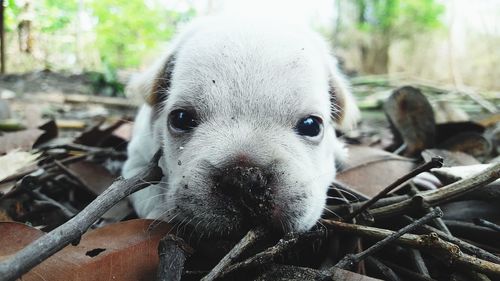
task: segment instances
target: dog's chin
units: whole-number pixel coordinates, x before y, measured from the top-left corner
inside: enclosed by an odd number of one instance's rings
[[[206,219],[194,220],[189,221],[188,219],[180,217],[170,221],[170,223],[174,228],[176,234],[191,241],[222,239],[229,240],[239,239],[252,228],[252,225],[248,223],[240,216],[223,216],[214,214],[212,215],[208,214],[205,214]]]
[[[210,240],[219,239],[230,240],[239,239],[250,230],[259,227],[263,228],[272,233],[277,235],[281,235],[293,231],[298,230],[289,223],[285,224],[284,219],[278,216],[266,217],[252,217],[226,201],[227,204],[223,207],[225,211],[224,214],[216,214],[209,211],[203,212],[203,219],[194,219],[190,220],[188,216],[182,217],[179,216],[170,221],[171,225],[174,226],[175,233],[190,240]],[[182,214],[188,214],[193,212],[187,210]],[[200,217],[200,215],[193,214],[192,217]],[[179,209],[183,209],[180,205]]]

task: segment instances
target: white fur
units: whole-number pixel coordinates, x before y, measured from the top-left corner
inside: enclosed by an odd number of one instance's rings
[[[312,227],[321,216],[326,200],[326,192],[335,175],[335,159],[344,154],[343,146],[335,135],[334,125],[344,128],[352,126],[357,120],[359,113],[345,81],[337,69],[335,60],[329,53],[327,45],[321,37],[304,27],[278,24],[267,21],[219,17],[199,20],[180,33],[169,51],[155,66],[130,84],[128,90],[133,94],[150,95],[151,88],[169,57],[175,55],[175,65],[166,101],[152,119],[152,107],[145,105],[141,108],[135,122],[134,136],[128,147],[129,157],[123,169],[123,176],[130,177],[146,164],[159,147],[164,153],[161,163],[164,174],[163,183],[133,194],[130,198],[139,216],[175,221],[196,226],[197,231],[208,234],[226,235],[243,228],[237,216],[225,210],[225,204],[214,195],[207,163],[219,167],[241,154],[250,157],[255,165],[274,165],[280,183],[275,187],[276,221],[286,231],[305,231]],[[195,109],[201,121],[189,136],[173,136],[168,129],[168,115],[172,110],[187,106]],[[309,139],[297,134],[293,128],[300,119],[312,114],[320,116],[324,121],[323,135],[318,139]],[[342,100],[344,117],[340,123],[330,119],[331,111],[329,88],[333,83],[338,100]]]

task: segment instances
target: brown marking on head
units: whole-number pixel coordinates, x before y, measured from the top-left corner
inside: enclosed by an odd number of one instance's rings
[[[175,63],[175,55],[171,55],[167,60],[155,79],[153,81],[150,92],[145,99],[147,103],[154,108],[160,107],[162,103],[166,100],[171,85],[172,75],[174,69]]]

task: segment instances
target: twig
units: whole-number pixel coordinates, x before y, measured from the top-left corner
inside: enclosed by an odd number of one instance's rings
[[[188,245],[184,241],[184,240],[174,235],[169,234],[160,240],[158,247],[159,261],[158,272],[157,277],[157,281],[177,281],[181,280],[183,270],[185,261],[187,257],[193,254],[194,250]]]
[[[419,226],[425,224],[436,217],[440,217],[444,214],[439,210],[436,209],[431,212],[427,214],[423,217],[404,227],[398,231],[393,233],[390,235],[379,241],[364,251],[360,253],[356,254],[351,254],[347,255],[334,266],[345,269],[348,269],[358,262],[371,255],[378,251],[390,243],[394,241],[400,237],[404,234],[410,232],[415,229]]]
[[[228,267],[224,271],[219,274],[219,277],[222,277],[234,271],[256,266],[258,265],[265,264],[269,262],[277,256],[294,246],[299,240],[299,236],[295,233],[288,233],[284,238],[279,240],[277,244],[241,262],[232,265]]]
[[[65,206],[57,201],[44,194],[38,190],[36,190],[30,191],[32,190],[28,191],[36,198],[40,200],[44,201],[58,208],[62,213],[66,219],[68,219],[74,216],[78,211],[72,207],[69,208]]]
[[[493,254],[467,242],[446,233],[445,232],[428,225],[423,225],[420,227],[429,233],[435,232],[441,239],[457,245],[466,252],[485,260],[500,264],[500,257]],[[415,221],[411,217],[407,216],[402,217],[409,221]]]
[[[366,258],[365,262],[367,263],[368,267],[371,267],[378,271],[379,271],[380,274],[384,276],[384,280],[393,281],[401,281],[401,277],[400,279],[399,276],[394,273],[394,271],[379,260],[371,256],[370,256]]]
[[[428,250],[430,254],[443,257],[444,255],[451,264],[459,265],[480,272],[496,276],[500,276],[500,264],[493,263],[479,258],[462,253],[459,247],[453,244],[440,239],[438,235],[434,233],[427,235],[421,235],[409,234],[407,233],[396,239],[394,242],[401,245],[424,250]],[[335,230],[365,237],[376,239],[382,239],[395,233],[394,231],[383,229],[365,226],[346,223],[330,220],[322,220],[322,223],[328,227]]]
[[[411,198],[411,196],[404,194],[406,195],[400,195],[383,198],[382,198],[376,202],[372,205],[372,209],[386,206],[401,202],[407,199]],[[333,205],[327,205],[326,208],[331,211],[334,212],[338,212],[342,211],[347,207],[351,208],[354,210],[356,210],[363,206],[368,198],[367,199],[362,201],[363,202],[354,202],[349,204]]]
[[[223,257],[220,261],[205,277],[200,280],[205,281],[209,281],[217,279],[226,268],[230,265],[249,247],[255,244],[260,239],[265,236],[266,232],[261,228],[260,228],[250,230],[233,248],[232,248],[230,252]]]
[[[25,176],[37,171],[38,170],[43,168],[44,169],[48,169],[55,166],[54,162],[47,164],[40,167],[37,166],[37,167],[24,171],[18,173],[10,176],[0,181],[0,184],[3,183],[11,181],[18,180]],[[87,157],[88,157],[88,154],[85,154],[81,155],[71,156],[60,161],[60,163],[65,164],[69,164],[77,162],[83,160]]]
[[[479,219],[474,219],[474,223],[479,226],[487,227],[493,230],[498,231],[500,232],[500,226],[494,223],[487,220],[478,218]]]
[[[47,234],[34,241],[14,255],[5,260],[0,263],[0,280],[5,281],[12,281],[18,278],[23,274],[72,242],[80,238],[96,220],[100,218],[104,213],[121,200],[132,193],[150,185],[150,182],[159,180],[162,176],[161,170],[158,166],[158,161],[161,156],[161,152],[159,150],[155,155],[150,163],[142,172],[135,176],[128,179],[120,179],[116,181],[107,189],[78,214],[70,220]]]
[[[360,208],[356,210],[352,213],[347,215],[344,219],[344,221],[350,221],[358,215],[366,210],[383,197],[387,195],[388,193],[407,181],[419,174],[423,172],[428,171],[433,168],[441,167],[443,163],[443,159],[439,157],[433,157],[431,160],[416,168],[408,174],[403,176],[388,186],[372,198],[364,203]]]
[[[84,181],[72,171],[59,161],[58,160],[54,160],[54,164],[62,170],[67,176],[71,178],[75,181],[82,187],[83,187],[87,190],[93,190],[87,185],[88,184]]]
[[[424,260],[422,256],[420,251],[416,249],[409,249],[409,253],[412,259],[412,260],[417,272],[422,275],[428,277],[430,277],[430,275]]]
[[[456,182],[436,190],[421,193],[413,198],[394,204],[370,210],[370,214],[377,218],[385,217],[402,213],[406,210],[411,209],[416,199],[421,200],[426,206],[434,206],[451,200],[466,193],[470,192],[476,189],[494,181],[500,177],[500,163],[496,163],[483,171],[476,174],[468,178]]]
[[[224,270],[220,273],[219,278],[223,277],[235,271],[266,264],[273,260],[274,258],[293,247],[295,245],[302,239],[307,239],[320,237],[326,235],[326,231],[323,229],[319,229],[321,230],[307,232],[300,235],[296,233],[290,233],[286,234],[284,238],[280,239],[277,244],[241,262],[229,266]]]
[[[386,260],[382,260],[382,262],[388,266],[389,266],[395,271],[404,276],[408,278],[408,280],[423,281],[435,281],[435,279],[433,279],[427,276],[422,275],[418,273],[408,270],[408,269],[398,265]]]

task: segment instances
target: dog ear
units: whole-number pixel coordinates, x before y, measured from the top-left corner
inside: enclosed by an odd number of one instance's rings
[[[132,78],[128,84],[126,89],[127,95],[134,98],[139,96],[150,106],[154,108],[157,107],[166,100],[170,86],[175,63],[175,56],[173,52],[169,52],[169,53],[144,72]]]
[[[192,36],[200,26],[203,26],[205,19],[198,19],[185,26],[174,38],[169,44],[169,48],[165,55],[144,72],[131,79],[127,86],[126,90],[127,96],[134,98],[139,96],[143,98],[147,104],[154,108],[160,108],[164,101],[167,99],[175,66],[176,54],[186,40]]]
[[[323,37],[316,33],[313,33],[311,37],[311,41],[315,46],[323,61],[326,65],[326,70],[328,77],[328,83],[331,108],[331,116],[332,120],[340,130],[346,130],[352,129],[356,125],[360,118],[360,112],[356,104],[356,102],[350,90],[348,82],[338,68],[338,63],[336,58],[331,54],[329,44]]]
[[[343,74],[338,69],[337,62],[335,58],[329,55],[328,71],[329,73],[329,90],[331,106],[331,116],[335,123],[338,125],[339,129],[348,130],[355,127],[360,118],[360,113],[355,100],[350,90],[349,85]]]

